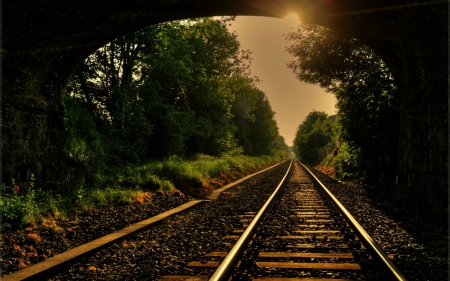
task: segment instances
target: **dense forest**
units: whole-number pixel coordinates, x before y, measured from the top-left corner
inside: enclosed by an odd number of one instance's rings
[[[299,24],[297,31],[285,35],[288,43],[287,51],[295,57],[288,65],[299,80],[318,85],[336,96],[338,113],[335,121],[330,120],[324,112],[311,112],[297,130],[294,147],[301,160],[314,165],[319,163],[327,157],[327,153],[334,149],[335,155],[330,155],[326,161],[336,169],[340,178],[349,179],[362,177],[369,181],[375,182],[386,181],[391,184],[395,181],[395,167],[397,152],[399,126],[398,99],[398,92],[390,72],[382,60],[369,48],[357,40],[340,38],[324,27],[306,24]]]
[[[63,101],[64,113],[64,165],[68,180],[57,190],[45,188],[35,189],[33,174],[27,187],[13,181],[11,186],[2,185],[3,196],[0,201],[3,221],[15,224],[30,223],[50,217],[56,217],[103,205],[128,204],[148,197],[148,192],[173,192],[199,196],[204,196],[213,189],[235,179],[287,158],[289,151],[283,137],[279,134],[273,111],[265,93],[257,88],[259,79],[250,73],[251,51],[241,49],[235,33],[230,33],[227,27],[234,18],[203,18],[161,23],[117,38],[94,52],[77,67],[68,83]]]
[[[225,154],[270,155],[279,150],[286,151],[287,147],[283,139],[279,134],[273,111],[265,94],[257,88],[258,78],[251,75],[249,68],[251,62],[250,51],[240,51],[237,35],[228,31],[226,26],[233,18],[216,19],[204,18],[158,24],[118,38],[92,53],[77,70],[70,83],[64,100],[66,132],[66,152],[80,170],[92,178],[104,172],[106,167],[145,163],[150,160],[163,159],[173,156],[190,157],[200,154],[219,156]]]

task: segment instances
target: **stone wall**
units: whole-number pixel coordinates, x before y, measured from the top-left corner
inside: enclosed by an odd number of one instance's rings
[[[400,106],[401,122],[399,148],[398,177],[398,185],[394,193],[394,200],[414,213],[434,218],[443,223],[447,223],[448,217],[448,77],[448,57],[447,53],[448,45],[448,37],[446,11],[439,9],[428,9],[427,18],[419,22],[417,20],[420,10],[411,11],[407,14],[399,14],[406,21],[412,22],[410,26],[403,26],[401,33],[405,38],[398,48],[404,50],[399,61],[399,65],[396,69],[396,74],[402,97]]]
[[[22,183],[25,187],[29,182],[33,173],[39,187],[56,188],[62,181],[62,153],[63,141],[62,137],[63,129],[63,114],[61,96],[54,90],[50,95],[46,83],[48,78],[47,71],[51,71],[51,65],[48,60],[30,57],[29,55],[9,57],[9,53],[4,55],[3,69],[7,75],[3,77],[2,111],[2,181],[9,185],[14,178],[16,183]]]
[[[34,174],[39,183],[51,188],[58,184],[61,180],[61,170],[62,164],[61,160],[62,146],[63,145],[61,135],[63,130],[59,112],[47,112],[36,110],[30,110],[27,108],[15,105],[6,104],[3,110],[3,118],[4,122],[2,127],[3,131],[2,146],[3,152],[2,163],[3,181],[10,184],[13,177],[16,183],[30,182],[31,174]]]

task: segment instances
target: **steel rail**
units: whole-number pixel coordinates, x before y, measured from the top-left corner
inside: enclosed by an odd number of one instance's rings
[[[233,247],[219,266],[209,280],[210,281],[222,281],[227,280],[232,275],[234,267],[241,258],[243,253],[246,248],[247,243],[251,240],[253,236],[256,232],[258,227],[261,222],[264,215],[267,211],[272,202],[276,196],[280,191],[283,184],[289,173],[292,166],[293,161],[292,159],[287,171],[283,178],[275,190],[260,210],[253,219],[249,225]]]
[[[392,280],[399,280],[406,281],[407,279],[403,274],[384,252],[381,248],[363,228],[351,214],[347,210],[335,197],[320,181],[304,164],[297,160],[311,176],[321,187],[331,199],[340,210],[342,214],[346,219],[352,229],[354,230],[361,241],[371,253],[373,258],[377,259],[385,268],[391,276]]]

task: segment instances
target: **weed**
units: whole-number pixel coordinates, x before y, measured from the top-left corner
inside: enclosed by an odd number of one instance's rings
[[[36,204],[36,196],[34,188],[34,183],[35,179],[33,173],[31,176],[29,187],[26,192],[18,185],[16,185],[14,179],[12,179],[12,186],[6,186],[3,182],[2,187],[2,195],[0,198],[0,204],[2,215],[2,221],[10,221],[16,223],[34,223],[38,215],[38,208]]]
[[[51,191],[35,190],[34,175],[31,176],[28,188],[16,185],[13,179],[11,186],[2,184],[2,194],[0,198],[0,204],[3,221],[12,222],[18,224],[34,224],[41,221],[43,226],[55,231],[61,231],[56,228],[55,219],[61,219],[68,214],[94,208],[100,206],[130,204],[134,202],[145,203],[152,201],[149,191],[175,196],[185,196],[182,194],[204,194],[209,192],[214,188],[224,185],[237,176],[243,176],[269,164],[280,161],[278,156],[271,156],[249,157],[243,155],[225,154],[220,157],[201,155],[188,159],[173,156],[164,161],[151,161],[142,165],[129,165],[120,170],[114,171],[114,175],[98,175],[96,183],[92,186],[80,186],[69,187],[64,195],[56,194]]]

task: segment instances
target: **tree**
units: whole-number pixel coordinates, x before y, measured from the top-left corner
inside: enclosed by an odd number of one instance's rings
[[[193,60],[196,65],[201,66],[202,72],[206,75],[201,79],[196,79],[194,83],[186,89],[186,101],[189,108],[196,112],[196,117],[195,121],[197,129],[187,140],[190,154],[199,153],[204,153],[212,155],[217,155],[221,153],[218,148],[218,141],[225,139],[233,132],[234,128],[230,119],[231,115],[230,111],[231,105],[234,99],[234,95],[226,88],[226,79],[235,73],[239,69],[235,66],[240,64],[239,51],[240,46],[235,33],[228,32],[227,27],[227,20],[215,20],[208,18],[195,22],[184,37],[196,47],[193,56]]]
[[[138,94],[138,85],[132,77],[137,69],[139,52],[146,43],[145,39],[150,40],[143,31],[120,37],[101,48],[88,57],[77,71],[70,84],[68,94],[65,98],[67,100],[71,99],[85,104],[97,124],[97,128],[104,139],[104,151],[115,151],[106,161],[114,165],[131,161],[138,161],[142,155],[146,153],[147,145],[147,138],[152,132],[152,126],[145,117],[142,101]],[[65,103],[69,105],[74,103]]]
[[[275,115],[264,92],[256,88],[254,84],[255,81],[250,78],[239,75],[228,78],[228,87],[235,97],[231,109],[233,123],[236,127],[235,135],[238,143],[243,149],[246,154],[253,155],[270,155],[274,150],[274,144],[278,136],[278,127],[274,115]]]
[[[286,152],[286,154],[289,154],[291,150],[290,149],[286,143],[284,137],[280,135],[278,135],[273,144],[273,149],[276,150],[281,150]]]
[[[302,161],[309,164],[316,164],[322,160],[325,156],[319,150],[333,141],[333,136],[332,121],[328,119],[326,113],[318,111],[314,111],[309,113],[303,122],[298,127],[294,141],[294,150],[296,154],[300,159]]]
[[[292,44],[287,49],[296,59],[287,64],[300,81],[316,84],[336,95],[338,112],[342,126],[340,138],[342,142],[346,142],[352,147],[351,151],[360,151],[361,168],[368,176],[377,177],[382,173],[392,174],[397,153],[399,123],[398,104],[398,93],[390,71],[379,57],[370,49],[355,39],[349,38],[339,38],[326,28],[308,24],[301,24],[296,32],[289,33],[285,39]],[[385,161],[384,165],[379,165],[379,158],[391,160]],[[388,162],[390,163],[390,169],[385,169]]]
[[[122,165],[126,163],[138,163],[148,159],[163,158],[173,155],[187,156],[199,153],[214,155],[220,155],[229,151],[241,151],[239,147],[245,147],[246,153],[269,153],[273,141],[278,133],[270,106],[263,93],[255,88],[258,77],[252,77],[249,68],[251,60],[249,51],[239,52],[239,44],[236,34],[228,32],[227,24],[231,19],[216,20],[209,18],[203,18],[158,24],[118,38],[96,51],[84,61],[71,81],[66,98],[68,107],[82,105],[92,117],[93,126],[101,138],[107,166]],[[76,143],[77,129],[73,122],[68,122],[68,142]],[[242,105],[246,113],[242,114],[235,108]],[[269,126],[267,131],[260,129],[265,123]],[[259,139],[255,133],[262,134]],[[70,116],[82,120],[76,116]]]
[[[252,146],[253,153],[256,155],[269,155],[273,153],[274,149],[273,145],[276,141],[278,136],[278,129],[277,124],[275,118],[275,113],[272,109],[268,100],[264,92],[258,89],[256,92],[257,94],[257,100],[256,100],[254,113],[255,119],[251,124],[248,137],[249,141]]]

